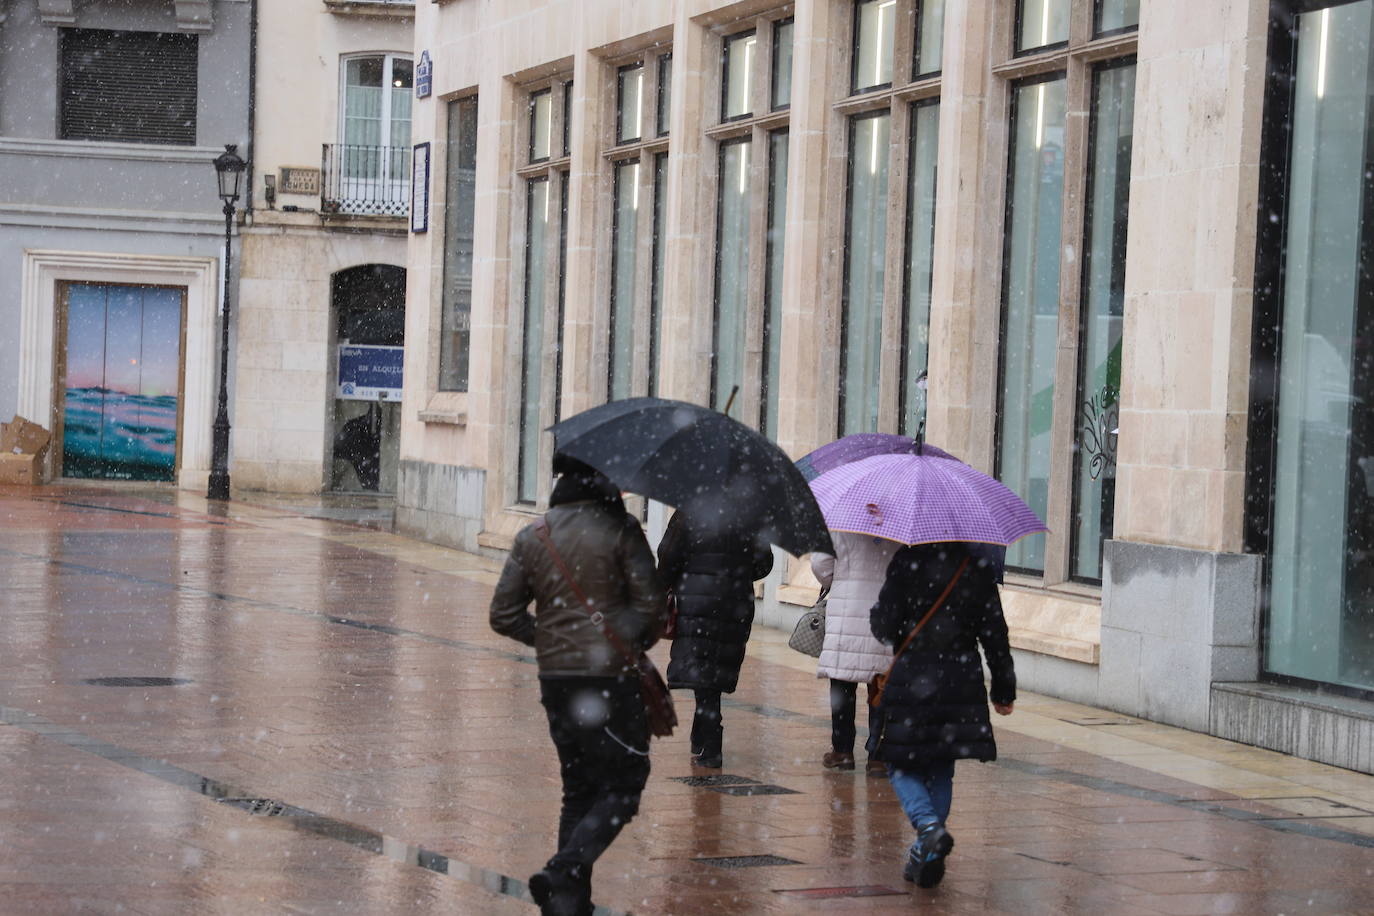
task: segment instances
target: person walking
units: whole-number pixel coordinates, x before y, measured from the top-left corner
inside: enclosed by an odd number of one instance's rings
[[[831,750],[823,755],[822,764],[826,769],[851,770],[855,768],[856,711],[858,684],[869,684],[875,675],[886,672],[892,661],[892,649],[874,638],[870,624],[870,610],[880,594],[890,560],[902,545],[898,542],[863,534],[831,532],[836,554],[812,553],[811,567],[820,584],[828,590],[824,639],[816,677],[828,677],[832,727]],[[885,772],[885,764],[870,757],[866,765],[867,772]],[[866,705],[870,730],[873,724],[874,708]]]
[[[753,582],[766,576],[772,568],[772,550],[754,534],[718,513],[693,514],[680,508],[668,525],[658,549],[659,573],[676,600],[676,626],[666,678],[669,688],[689,688],[694,691],[695,707],[690,741],[693,765],[717,769],[723,765],[723,721],[721,715],[721,696],[736,690],[755,611]]]
[[[954,765],[957,759],[995,760],[996,750],[978,647],[982,646],[992,678],[990,694],[994,709],[1001,715],[1011,714],[1016,696],[1016,678],[994,570],[986,557],[974,557],[966,544],[945,542],[903,547],[894,554],[871,618],[872,632],[882,643],[896,647],[896,654],[881,695],[876,722],[866,745],[871,758],[887,763],[890,782],[917,835],[908,851],[903,877],[923,888],[935,887],[942,878],[954,840],[946,826],[952,800]]]
[[[598,471],[564,456],[554,456],[554,472],[559,475],[544,518],[517,534],[489,607],[491,629],[536,649],[541,697],[560,764],[562,798],[557,851],[529,881],[529,890],[545,916],[578,916],[592,913],[591,878],[594,863],[636,813],[649,772],[649,735],[638,675],[606,636],[604,625],[637,654],[655,642],[663,626],[667,606],[652,552],[637,521],[626,512],[617,488]],[[594,620],[588,603],[602,619]]]

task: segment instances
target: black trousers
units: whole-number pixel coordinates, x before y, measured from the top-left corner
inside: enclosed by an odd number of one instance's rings
[[[691,749],[706,756],[718,756],[722,753],[723,741],[723,723],[721,715],[721,691],[702,688],[694,688],[695,708],[690,739]]]
[[[856,736],[856,721],[857,683],[842,680],[830,679],[830,697],[832,728],[832,751],[853,754]],[[867,720],[870,731],[874,729],[875,711],[866,701]]]
[[[541,699],[548,717],[550,733],[558,753],[563,789],[557,853],[549,860],[548,866],[589,879],[592,865],[638,812],[641,793],[649,775],[649,737],[638,679],[565,677],[540,679]]]

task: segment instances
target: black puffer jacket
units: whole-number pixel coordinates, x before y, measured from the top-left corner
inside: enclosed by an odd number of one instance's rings
[[[964,544],[946,543],[903,547],[892,558],[880,596],[870,613],[873,635],[886,644],[898,647],[938,598],[966,557],[971,561],[946,601],[897,660],[883,696],[879,722],[867,741],[870,758],[897,764],[968,758],[994,760],[996,752],[978,645],[982,645],[991,673],[991,698],[999,704],[1015,702],[1016,683],[1007,630],[993,569],[986,559],[971,558]]]
[[[772,567],[772,553],[766,544],[759,543],[754,534],[725,527],[707,530],[680,510],[670,523],[658,548],[659,575],[667,588],[674,593],[677,605],[677,636],[673,641],[667,675],[668,686],[675,688],[701,688],[732,692],[736,689],[755,610],[753,582],[767,575]]]

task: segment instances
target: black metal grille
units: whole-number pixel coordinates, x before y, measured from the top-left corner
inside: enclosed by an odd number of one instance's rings
[[[732,796],[752,796],[801,794],[797,791],[776,785],[766,784],[749,784],[745,785],[730,785],[709,787],[711,791]]]
[[[273,799],[244,797],[226,797],[215,799],[220,803],[239,808],[253,815],[260,816],[299,817],[313,817],[315,813]]]
[[[196,142],[198,36],[185,34],[84,29],[60,29],[61,95],[60,131],[62,139],[93,140],[190,145]]]
[[[745,855],[741,856],[705,857],[699,857],[692,860],[721,868],[733,869],[738,868],[765,867],[803,864],[799,861],[773,855]]]
[[[677,777],[670,778],[674,781],[678,781],[690,787],[710,787],[736,785],[757,785],[757,781],[746,777],[724,774]]]
[[[112,687],[155,687],[176,686],[192,683],[189,679],[169,677],[143,676],[113,676],[85,679],[82,683],[95,686]]]
[[[327,213],[405,217],[409,211],[409,189],[412,152],[408,147],[368,146],[349,144],[325,144],[323,148],[323,169],[322,210]]]

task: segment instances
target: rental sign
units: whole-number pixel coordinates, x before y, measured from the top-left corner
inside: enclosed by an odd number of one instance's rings
[[[338,376],[337,395],[338,399],[374,401],[378,400],[401,401],[404,347],[368,345],[341,345],[338,349]]]

